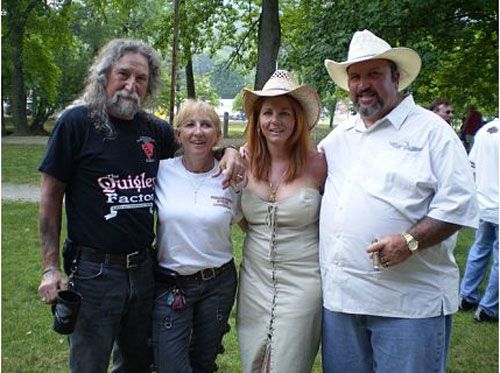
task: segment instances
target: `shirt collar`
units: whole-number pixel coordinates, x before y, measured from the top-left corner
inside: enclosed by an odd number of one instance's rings
[[[345,130],[355,129],[360,132],[370,132],[381,125],[383,123],[390,123],[395,129],[399,130],[403,124],[408,115],[415,105],[412,95],[408,95],[390,112],[384,117],[375,122],[368,130],[358,113],[353,120],[345,126]]]

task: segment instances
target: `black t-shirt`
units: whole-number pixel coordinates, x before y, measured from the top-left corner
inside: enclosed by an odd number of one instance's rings
[[[67,184],[65,195],[65,201],[68,224],[68,236],[78,244],[99,249],[107,253],[120,254],[129,253],[147,248],[151,245],[154,238],[153,225],[153,209],[155,181],[160,159],[172,157],[177,149],[172,128],[165,122],[151,115],[144,113],[138,113],[132,121],[127,121],[111,118],[117,134],[116,139],[106,139],[95,128],[89,115],[89,110],[85,105],[66,110],[57,122],[49,142],[45,156],[39,168],[40,171],[46,173]]]

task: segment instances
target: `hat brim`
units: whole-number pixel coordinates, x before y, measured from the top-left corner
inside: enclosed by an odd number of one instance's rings
[[[289,91],[277,89],[271,89],[263,91],[258,89],[254,91],[244,88],[242,98],[244,110],[248,119],[253,112],[254,106],[259,97],[273,97],[285,95],[289,95],[299,102],[303,109],[306,121],[310,130],[316,125],[319,119],[321,111],[321,100],[315,89],[307,85],[303,85],[293,90]]]
[[[348,85],[348,81],[347,68],[353,64],[369,60],[378,59],[385,59],[393,61],[397,66],[400,73],[400,80],[398,90],[401,91],[408,87],[417,77],[421,68],[421,59],[417,52],[408,48],[401,47],[397,48],[392,48],[380,54],[372,55],[343,62],[338,62],[327,59],[325,61],[325,66],[331,78],[337,85],[346,90],[349,90]]]

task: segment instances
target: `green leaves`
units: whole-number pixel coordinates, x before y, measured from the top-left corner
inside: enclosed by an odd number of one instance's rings
[[[325,58],[341,61],[346,59],[349,42],[354,32],[366,28],[386,40],[393,46],[405,46],[416,50],[422,56],[423,64],[421,73],[411,87],[419,104],[428,105],[436,96],[450,99],[457,113],[455,117],[460,118],[468,103],[476,103],[485,115],[498,113],[498,11],[496,1],[490,0],[471,1],[463,0],[420,0],[416,1],[386,0],[382,1],[360,0],[340,0],[334,1],[304,0],[282,2],[283,49],[281,65],[299,72],[304,80],[315,85],[325,98],[325,92],[330,91],[332,86],[323,64]]]

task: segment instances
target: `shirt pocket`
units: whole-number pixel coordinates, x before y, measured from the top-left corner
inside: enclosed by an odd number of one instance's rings
[[[433,192],[435,181],[432,175],[432,170],[428,153],[424,147],[415,146],[411,146],[407,145],[398,147],[394,145],[378,153],[371,158],[371,166],[368,167],[366,188],[368,193],[376,198],[383,199],[390,199],[394,198],[402,200],[425,199],[429,194]]]

